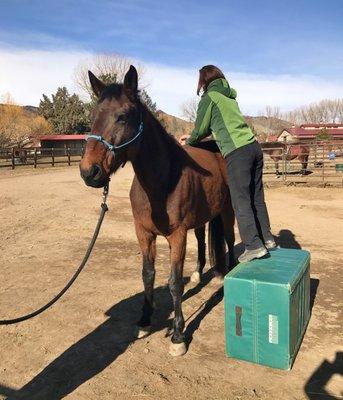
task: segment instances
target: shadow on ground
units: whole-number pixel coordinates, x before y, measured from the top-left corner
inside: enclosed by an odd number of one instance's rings
[[[282,229],[277,236],[275,236],[276,243],[282,248],[302,249],[300,248],[302,248],[300,244],[296,239],[296,238],[295,234],[291,231],[287,229]]]
[[[316,370],[315,370],[306,383],[304,387],[304,390],[308,399],[313,400],[321,399],[326,400],[338,400],[343,398],[343,390],[338,397],[329,394],[325,388],[326,384],[329,382],[333,375],[338,374],[343,376],[343,352],[336,352],[335,360],[331,364],[326,358]]]
[[[16,392],[16,390],[8,387],[1,384],[0,385],[0,397],[1,395],[4,396],[13,396]],[[11,397],[6,397],[9,398]]]
[[[81,385],[99,373],[116,360],[119,355],[123,354],[132,343],[136,340],[133,334],[136,323],[139,319],[143,300],[143,291],[119,302],[105,313],[109,318],[86,336],[74,344],[53,361],[29,382],[17,391],[0,385],[0,393],[10,400],[15,399],[56,400],[61,399],[72,392]],[[162,286],[155,289],[156,310],[152,322],[152,333],[166,329],[170,330],[171,322],[169,316],[172,311],[172,303],[168,286]],[[187,342],[191,343],[193,335],[200,325],[204,317],[223,299],[223,292],[220,288],[203,304],[203,308],[191,321],[186,328]],[[211,280],[214,271],[210,270],[204,274],[202,283],[188,290],[182,299],[186,300],[196,294]]]

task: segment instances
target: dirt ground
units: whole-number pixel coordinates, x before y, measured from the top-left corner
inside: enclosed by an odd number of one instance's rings
[[[58,303],[42,315],[21,324],[0,327],[0,398],[17,399],[166,399],[343,399],[342,362],[342,331],[343,193],[342,189],[326,188],[283,187],[266,189],[266,196],[274,233],[283,246],[299,246],[312,252],[311,283],[313,303],[312,317],[292,371],[281,371],[226,358],[224,345],[224,313],[221,289],[207,278],[201,287],[187,282],[183,307],[186,321],[186,334],[191,338],[188,353],[179,359],[168,356],[171,303],[167,283],[169,269],[167,244],[162,238],[158,242],[156,297],[157,309],[153,322],[153,333],[147,338],[134,340],[133,331],[140,314],[142,295],[139,248],[136,241],[128,195],[133,173],[128,165],[111,181],[108,213],[89,263],[74,285]],[[1,273],[0,318],[13,317],[33,310],[45,303],[65,284],[81,260],[98,217],[101,191],[86,187],[79,177],[78,167],[0,170],[0,268]],[[184,277],[189,277],[196,262],[194,234],[190,231]]]

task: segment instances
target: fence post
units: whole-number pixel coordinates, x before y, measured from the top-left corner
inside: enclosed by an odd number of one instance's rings
[[[323,185],[324,187],[325,177],[325,160],[326,162],[325,157],[324,147],[324,142],[322,142],[322,158],[323,162],[322,167],[322,177]]]
[[[34,168],[37,168],[37,148],[35,148],[34,153]]]
[[[12,151],[11,162],[12,166],[12,170],[16,169],[15,168],[15,150],[13,146]]]
[[[283,180],[285,183],[286,179],[286,153],[285,148],[286,150],[285,146],[282,150],[282,170]]]
[[[67,147],[67,152],[68,160],[68,164],[70,167],[71,163],[70,149],[71,148]]]
[[[52,166],[53,168],[55,163],[54,156],[54,148],[52,148],[51,151],[52,162]]]

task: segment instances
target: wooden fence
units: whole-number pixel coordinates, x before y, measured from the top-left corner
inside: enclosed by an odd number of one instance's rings
[[[287,185],[295,185],[299,184],[314,185],[338,185],[343,186],[343,140],[338,140],[334,141],[325,141],[301,142],[294,144],[287,144],[280,143],[280,146],[275,148],[280,150],[281,157],[279,163],[279,168],[280,174],[276,177],[276,170],[274,162],[266,153],[264,157],[264,179],[266,183],[281,182]],[[0,168],[5,167],[14,169],[21,166],[32,166],[36,169],[38,165],[50,165],[54,167],[57,164],[62,164],[71,165],[80,161],[83,152],[83,148],[34,148],[32,149],[0,149]],[[308,163],[305,174],[301,174],[302,166],[301,162],[298,158],[288,161],[289,146],[306,146],[308,153],[303,153],[308,155]],[[262,148],[267,144],[261,143]]]
[[[0,167],[9,167],[13,169],[22,166],[32,166],[37,169],[37,165],[50,165],[54,167],[57,164],[66,164],[70,166],[72,164],[80,161],[83,152],[83,148],[36,148],[24,149],[7,148],[3,149],[0,149]]]

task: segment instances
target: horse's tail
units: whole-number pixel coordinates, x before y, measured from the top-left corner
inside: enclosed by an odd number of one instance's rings
[[[226,253],[225,236],[223,223],[220,215],[218,215],[209,222],[208,240],[209,242],[209,255],[210,263],[217,273],[224,275],[226,271],[226,264],[225,266],[226,256],[225,258]]]

